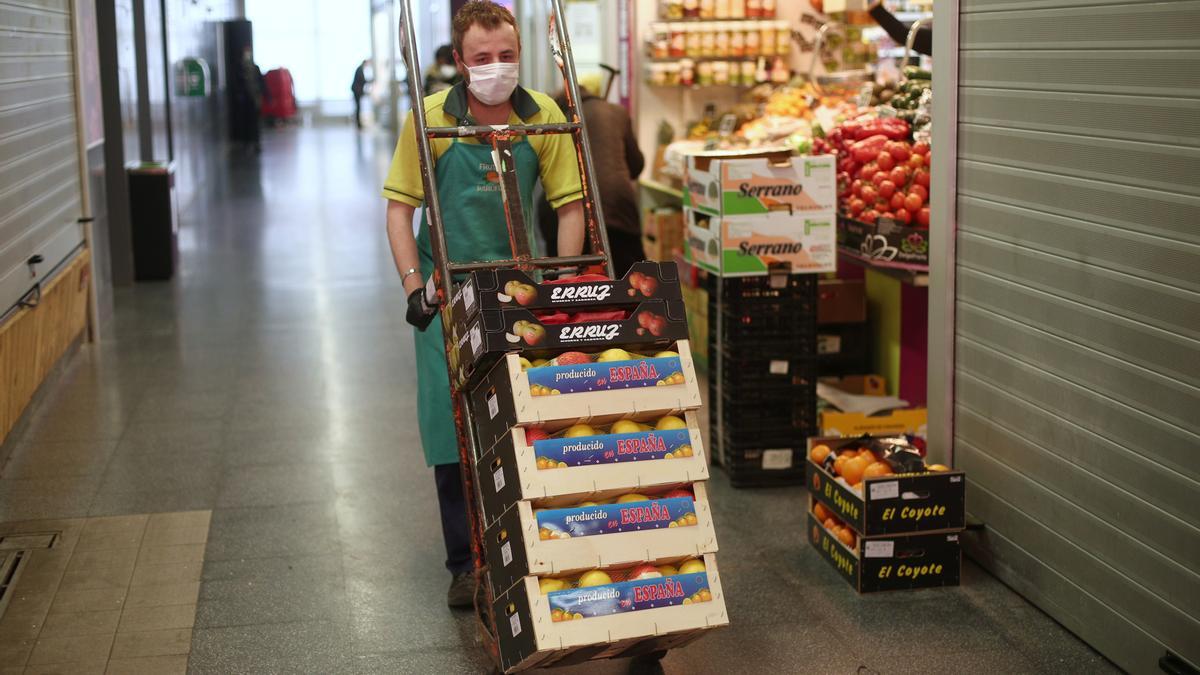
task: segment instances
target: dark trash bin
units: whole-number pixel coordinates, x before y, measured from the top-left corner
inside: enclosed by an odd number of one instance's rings
[[[136,162],[126,165],[130,195],[130,215],[135,277],[136,281],[170,280],[174,274],[178,257],[177,236],[178,232],[177,213],[174,191],[174,164],[167,162]]]

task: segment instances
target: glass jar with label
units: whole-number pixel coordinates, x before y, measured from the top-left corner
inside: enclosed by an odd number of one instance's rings
[[[745,0],[730,0],[730,18],[740,19],[746,17],[745,4]]]
[[[668,23],[656,22],[651,25],[651,29],[650,50],[652,58],[659,59],[664,59],[670,57],[670,31]]]
[[[776,38],[776,32],[774,22],[763,21],[758,23],[760,36],[760,49],[762,54],[767,55],[774,55],[777,53]]]
[[[761,17],[765,19],[774,19],[777,14],[777,0],[761,0]]]
[[[650,64],[649,69],[650,84],[654,86],[666,86],[667,82],[666,72],[668,64],[654,63],[656,64]]]
[[[727,22],[720,22],[713,25],[715,35],[714,40],[714,55],[718,57],[726,57],[730,56],[730,24]]]
[[[745,16],[748,18],[760,18],[762,15],[762,0],[745,0]]]
[[[760,22],[748,22],[743,24],[745,31],[745,54],[748,56],[757,56],[761,54],[761,43]]]
[[[720,19],[726,19],[731,17],[731,0],[715,0],[715,18]]]
[[[684,58],[679,64],[679,73],[678,82],[680,86],[687,87],[692,87],[695,83],[695,64],[693,60]]]
[[[701,52],[703,57],[712,57],[717,56],[716,49],[716,39],[717,35],[716,26],[710,23],[706,23],[699,26],[701,33]]]
[[[699,0],[699,17],[702,19],[711,19],[715,18],[715,0]]]
[[[664,80],[665,86],[676,87],[680,85],[680,79],[681,67],[680,63],[669,63],[665,64],[662,64],[664,72]]]
[[[740,81],[743,86],[755,86],[755,77],[756,65],[754,61],[748,60],[740,62],[740,70],[741,74]]]
[[[713,84],[718,86],[730,84],[730,63],[726,61],[717,61],[712,63],[712,74]]]
[[[686,24],[682,23],[670,23],[669,26],[670,39],[668,56],[674,58],[680,58],[686,55]]]
[[[784,84],[789,81],[791,74],[782,58],[776,55],[771,72],[771,81],[776,84]]]
[[[744,23],[738,22],[730,22],[730,42],[729,55],[733,57],[742,57],[746,55],[745,46],[745,40]]]
[[[714,62],[705,61],[698,64],[696,68],[696,79],[698,86],[705,87],[713,85]]]
[[[782,56],[789,56],[791,52],[792,34],[791,27],[788,21],[784,20],[779,20],[775,22],[777,53]]]
[[[698,58],[703,55],[702,44],[702,25],[694,24],[685,24],[686,42],[686,56],[693,58]]]
[[[685,18],[699,18],[699,0],[683,0],[683,14]]]
[[[660,7],[660,17],[666,19],[673,20],[683,18],[684,14],[683,4],[683,0],[662,0]]]

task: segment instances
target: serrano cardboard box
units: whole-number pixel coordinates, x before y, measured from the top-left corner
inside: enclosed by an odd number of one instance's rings
[[[810,509],[807,522],[810,543],[825,560],[838,571],[845,580],[860,593],[893,590],[907,590],[959,585],[961,572],[961,546],[959,531],[874,538],[858,538],[853,548],[847,546],[820,523]]]
[[[709,155],[690,155],[684,197],[687,225],[688,252],[691,260],[704,269],[726,276],[767,275],[771,263],[788,262],[795,274],[836,271],[836,194],[835,157],[830,155],[795,157],[776,152],[749,156]]]
[[[863,479],[859,492],[847,486],[829,471],[808,459],[807,464],[809,493],[863,537],[919,532],[962,530],[965,525],[965,472],[951,471],[892,475]],[[861,439],[833,438],[809,438],[808,450],[819,444],[827,445],[835,453],[847,447],[860,447]]]

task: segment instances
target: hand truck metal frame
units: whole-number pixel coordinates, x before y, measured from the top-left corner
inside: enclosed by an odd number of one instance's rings
[[[614,276],[603,217],[597,198],[598,193],[562,0],[549,0],[552,6],[549,22],[550,50],[564,79],[567,103],[565,124],[429,127],[426,119],[410,0],[400,0],[400,46],[406,65],[410,97],[435,268],[433,273],[446,342],[446,353],[450,353],[452,331],[450,307],[454,289],[454,277],[475,271],[504,269],[551,270],[602,264],[610,277]],[[448,257],[431,144],[432,139],[470,137],[490,144],[499,177],[504,212],[513,258],[504,260],[453,262]],[[595,253],[547,258],[532,257],[512,154],[512,144],[518,137],[544,134],[568,134],[572,138],[580,171],[587,242]],[[470,399],[450,374],[450,387],[459,451],[459,460],[467,505],[476,584],[475,610],[480,622],[482,641],[493,663],[499,664],[499,648],[483,543],[483,526],[479,510],[481,495],[475,480],[474,463],[479,443],[469,423],[473,413]],[[448,373],[454,373],[448,361]]]

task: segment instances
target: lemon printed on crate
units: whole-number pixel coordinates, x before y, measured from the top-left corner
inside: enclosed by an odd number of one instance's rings
[[[680,370],[656,382],[656,386],[668,386],[680,384],[684,384],[685,380],[684,375]]]

